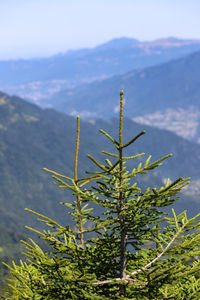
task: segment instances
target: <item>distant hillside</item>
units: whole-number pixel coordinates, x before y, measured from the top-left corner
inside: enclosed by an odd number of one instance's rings
[[[200,140],[200,51],[182,58],[157,66],[130,72],[123,75],[116,76],[106,80],[99,82],[88,84],[58,93],[51,98],[47,102],[57,109],[68,114],[80,113],[85,118],[109,118],[116,115],[118,111],[117,93],[122,87],[125,91],[125,95],[128,100],[125,106],[125,111],[127,116],[139,122],[148,124],[175,131],[178,134],[196,141]]]
[[[72,176],[73,172],[74,149],[75,145],[75,119],[50,109],[43,109],[22,100],[16,97],[10,97],[1,93],[0,98],[0,163],[1,167],[0,178],[0,226],[9,223],[10,228],[16,229],[16,223],[24,221],[25,223],[31,219],[23,210],[27,206],[32,209],[38,210],[42,213],[49,213],[53,217],[58,216],[61,221],[66,219],[63,209],[57,203],[62,200],[69,198],[69,195],[54,186],[46,173],[42,171],[43,166]],[[144,128],[147,130],[147,134],[133,147],[133,153],[143,152],[152,153],[154,159],[171,152],[174,154],[174,159],[169,159],[165,168],[161,168],[157,174],[159,177],[163,178],[168,176],[172,178],[179,176],[192,176],[194,180],[200,178],[200,170],[196,167],[200,162],[200,148],[197,144],[191,143],[169,132],[160,130],[137,124],[127,119],[125,122],[125,140],[136,134]],[[81,127],[80,154],[79,161],[80,175],[83,175],[85,170],[91,169],[91,164],[86,157],[86,153],[92,153],[101,159],[100,149],[104,148],[106,142],[103,136],[97,132],[99,128],[103,128],[112,133],[118,126],[118,121],[114,119],[111,121],[102,121],[98,120],[94,123],[82,122]],[[105,147],[110,150],[110,143]]]
[[[27,231],[22,227],[27,224],[38,228],[35,217],[24,211],[25,206],[49,216],[64,224],[71,223],[59,201],[73,201],[69,192],[60,189],[52,183],[51,177],[42,170],[43,166],[69,176],[73,176],[73,168],[75,141],[76,123],[74,118],[57,112],[51,109],[42,109],[17,97],[11,97],[0,92],[0,233],[0,259],[7,260],[13,255],[18,255],[19,248],[16,242],[25,236]],[[200,178],[200,169],[196,166],[200,165],[200,146],[183,139],[170,132],[138,124],[125,118],[124,127],[124,142],[146,128],[147,134],[136,142],[132,148],[127,154],[135,154],[143,152],[153,155],[152,159],[157,159],[169,153],[173,153],[174,157],[170,159],[158,170],[138,179],[143,188],[147,186],[160,186],[168,176],[172,179],[182,176],[186,177],[191,176],[195,189]],[[116,136],[118,131],[118,119],[107,121],[98,120],[90,122],[81,122],[81,131],[79,165],[79,176],[83,176],[86,170],[91,170],[94,166],[86,157],[86,153],[92,153],[97,159],[104,160],[104,155],[100,153],[101,149],[112,151],[111,145],[97,130],[101,128]],[[199,210],[198,196],[192,196],[191,189],[187,189],[175,206],[178,211],[188,209],[191,215]],[[128,165],[131,169],[137,164],[135,162]],[[199,187],[194,193],[199,194]]]
[[[95,80],[101,80],[115,75],[120,74],[136,69],[160,64],[173,59],[178,58],[193,52],[200,50],[200,40],[183,40],[172,38],[161,39],[153,41],[139,41],[134,39],[124,38],[118,38],[110,41],[102,45],[89,49],[82,49],[74,51],[70,51],[47,58],[24,60],[0,61],[0,89],[12,94],[17,94],[42,104],[42,99],[52,96],[54,93],[66,88],[70,88],[82,83],[91,82]]]

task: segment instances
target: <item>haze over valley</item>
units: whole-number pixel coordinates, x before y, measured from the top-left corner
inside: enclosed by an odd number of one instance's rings
[[[56,93],[67,88],[71,88],[84,83],[92,82],[96,80],[101,80],[112,76],[129,72],[134,70],[161,64],[168,61],[179,58],[196,51],[200,50],[200,40],[184,40],[172,37],[168,38],[163,38],[151,41],[141,41],[134,39],[124,37],[111,40],[94,48],[90,48],[68,51],[46,58],[11,60],[0,61],[0,90],[10,94],[15,94],[27,99],[29,99],[41,105],[43,104],[43,99],[51,97]]]
[[[200,88],[199,76],[200,50],[200,40],[184,40],[171,37],[145,42],[129,38],[118,38],[98,46],[91,48],[69,51],[47,58],[5,61],[0,61],[0,89],[6,93],[20,96],[43,107],[52,107],[59,111],[72,115],[80,114],[83,119],[108,118],[116,116],[118,112],[118,94],[120,89],[124,89],[128,101],[125,108],[128,117],[140,123],[170,130],[181,136],[200,143],[200,106],[199,102]]]

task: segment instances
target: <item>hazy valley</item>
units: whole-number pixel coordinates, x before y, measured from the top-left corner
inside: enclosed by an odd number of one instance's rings
[[[61,91],[45,101],[46,105],[50,105],[56,109],[75,116],[78,112],[84,119],[101,118],[109,118],[117,115],[119,110],[118,101],[118,90],[124,89],[127,101],[125,105],[125,111],[127,116],[138,122],[171,130],[179,135],[194,141],[199,142],[200,134],[200,100],[200,71],[199,67],[200,61],[200,52],[196,52],[182,58],[156,66],[146,68],[130,72],[110,78],[105,80],[79,86],[75,88]]]
[[[60,91],[68,88],[72,88],[81,84],[92,82],[96,80],[102,80],[112,76],[125,73],[134,70],[156,65],[175,59],[179,58],[196,51],[200,50],[200,40],[183,40],[172,37],[150,41],[141,41],[129,38],[122,38],[111,40],[106,43],[93,48],[73,50],[58,54],[54,56],[46,58],[21,60],[0,61],[0,90],[10,94],[14,94],[33,101],[38,104],[42,105],[43,101]]]

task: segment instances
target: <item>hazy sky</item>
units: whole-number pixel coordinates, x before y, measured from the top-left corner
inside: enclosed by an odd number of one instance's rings
[[[142,40],[150,40],[162,37],[173,36],[183,38],[200,38],[200,0],[0,0],[0,59],[37,57],[40,56],[46,56],[71,49],[88,47],[92,47],[111,39],[124,36],[135,38]]]

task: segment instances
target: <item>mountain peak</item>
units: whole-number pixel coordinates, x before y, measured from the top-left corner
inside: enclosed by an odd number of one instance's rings
[[[96,48],[100,49],[98,48],[120,48],[126,46],[130,46],[132,44],[139,43],[139,40],[131,38],[123,37],[119,38],[115,38],[107,42],[96,47]]]

